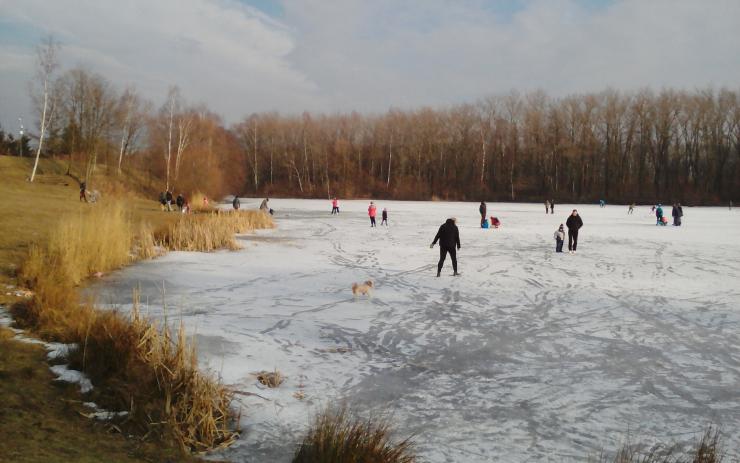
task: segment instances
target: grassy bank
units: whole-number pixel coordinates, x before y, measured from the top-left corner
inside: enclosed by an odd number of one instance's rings
[[[18,302],[4,295],[1,303],[12,303],[16,323],[44,339],[77,344],[70,359],[73,366],[87,372],[96,386],[96,401],[112,409],[129,411],[129,417],[118,426],[143,437],[159,436],[167,448],[178,447],[195,452],[228,444],[237,436],[231,428],[230,392],[215,379],[198,371],[194,349],[188,345],[183,331],[172,332],[169,327],[156,325],[142,317],[136,309],[131,316],[97,309],[92,301],[80,301],[77,289],[91,274],[110,271],[156,254],[156,243],[172,249],[212,250],[223,246],[234,249],[233,233],[273,224],[257,211],[234,214],[200,214],[184,217],[179,214],[159,212],[156,202],[141,200],[129,194],[116,194],[121,200],[106,199],[94,205],[78,203],[76,183],[62,174],[63,166],[50,161],[42,162],[42,181],[33,185],[19,179],[27,167],[23,160],[0,157],[0,165],[9,174],[9,180],[0,190],[8,200],[3,202],[0,211],[18,220],[0,222],[0,262],[3,266],[2,281],[7,284],[17,280],[34,291],[32,299]]]

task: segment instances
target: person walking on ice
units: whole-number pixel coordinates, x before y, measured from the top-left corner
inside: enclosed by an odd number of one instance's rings
[[[566,221],[566,225],[568,229],[569,247],[569,253],[574,254],[576,253],[578,238],[579,229],[583,226],[583,222],[576,209],[574,209],[571,214]]]
[[[551,214],[555,215],[554,214],[554,207],[555,205],[554,200],[551,199],[550,202],[550,208]]]
[[[635,204],[634,202],[629,205],[628,212],[629,215],[633,214],[635,206]]]
[[[562,250],[565,236],[564,229],[564,225],[560,223],[559,229],[555,231],[554,236],[554,237],[556,241],[556,253],[562,253]]]
[[[683,215],[683,211],[681,206],[680,203],[677,203],[673,205],[672,213],[673,221],[673,225],[676,226],[681,226],[681,220]]]
[[[549,200],[546,200],[544,204],[545,204],[545,210],[546,214],[548,214],[550,209],[550,204]]]
[[[234,210],[238,211],[240,208],[240,200],[238,196],[236,194],[232,202],[232,206]]]
[[[332,211],[331,213],[332,215],[337,214],[339,213],[338,200],[335,196],[332,201]]]
[[[447,254],[449,254],[452,262],[453,270],[453,276],[458,276],[457,266],[456,251],[460,249],[459,231],[456,222],[456,218],[448,218],[445,223],[441,225],[430,247],[431,249],[439,240],[440,248],[440,258],[438,264],[437,277],[440,277],[442,268]]]
[[[381,225],[385,225],[387,228],[388,224],[388,213],[386,208],[383,208],[382,212],[382,216]]]
[[[374,202],[371,201],[369,206],[368,209],[368,215],[370,219],[371,227],[376,227],[376,217],[377,209],[374,203]]]
[[[487,211],[487,206],[485,202],[481,201],[479,208],[479,212],[481,216],[481,227],[482,227],[486,219]]]

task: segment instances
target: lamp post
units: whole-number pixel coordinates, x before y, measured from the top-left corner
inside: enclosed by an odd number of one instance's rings
[[[22,119],[23,118],[19,117],[19,123],[20,127],[19,134],[20,134],[19,141],[19,156],[21,157],[23,156],[22,147],[23,149],[23,144],[24,128],[22,123]]]

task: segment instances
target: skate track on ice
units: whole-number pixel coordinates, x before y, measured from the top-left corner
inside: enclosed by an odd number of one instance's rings
[[[370,229],[366,201],[340,201],[340,216],[330,216],[330,201],[272,200],[278,228],[240,237],[245,249],[237,252],[174,253],[107,276],[93,288],[101,300],[128,309],[131,288],[140,283],[152,316],[161,316],[163,283],[170,320],[183,320],[197,339],[201,362],[239,390],[260,395],[242,395],[244,436],[234,447],[216,456],[237,461],[287,461],[313,413],[328,403],[347,401],[365,412],[393,411],[395,425],[404,435],[414,433],[420,455],[428,462],[541,461],[579,461],[616,448],[629,436],[630,442],[689,442],[711,422],[722,425],[730,457],[740,443],[740,210],[685,207],[684,227],[656,227],[646,205],[627,216],[627,206],[577,206],[583,218],[578,255],[554,254],[553,232],[574,207],[556,204],[556,215],[544,215],[544,205],[488,203],[489,214],[500,217],[504,227],[495,231],[478,229],[477,203],[449,203],[376,201],[378,212],[388,207],[391,227]],[[449,258],[440,278],[435,278],[438,249],[428,249],[439,225],[449,216],[457,216],[463,246],[458,255],[462,277],[453,279]],[[288,377],[284,385],[272,391],[259,386],[253,373],[276,368]],[[353,299],[349,285],[371,279],[376,283],[373,299]],[[241,207],[257,207],[259,200],[244,199]]]

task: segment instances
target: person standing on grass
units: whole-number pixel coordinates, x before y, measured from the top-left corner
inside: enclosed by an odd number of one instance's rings
[[[452,262],[453,270],[453,276],[459,276],[457,269],[456,249],[459,250],[461,246],[460,244],[459,233],[455,218],[448,218],[445,223],[441,225],[430,247],[431,249],[439,240],[440,246],[440,258],[438,263],[437,276],[440,277],[442,268],[447,254],[449,254]]]
[[[79,198],[80,202],[83,201],[87,203],[88,202],[86,194],[86,182],[82,181],[79,185],[80,190],[80,194]]]
[[[335,196],[332,201],[332,211],[331,213],[332,215],[337,214],[339,213],[338,200]]]
[[[576,209],[574,209],[571,214],[568,218],[566,222],[566,226],[568,227],[569,249],[569,253],[573,254],[576,253],[577,246],[578,240],[578,234],[580,229],[583,225],[583,222]]]
[[[165,197],[166,199],[166,207],[167,211],[171,211],[172,210],[172,206],[173,196],[172,192],[168,190],[166,193]]]
[[[388,213],[386,208],[383,208],[382,212],[382,216],[381,225],[385,225],[387,228],[388,224]]]
[[[481,216],[481,226],[482,228],[484,222],[485,222],[487,214],[487,206],[485,202],[481,201],[479,208],[479,212]]]
[[[185,200],[183,195],[179,193],[176,199],[176,204],[178,208],[179,212],[180,210],[181,212],[184,205]]]
[[[555,231],[554,236],[554,237],[556,241],[556,251],[554,252],[561,253],[562,253],[562,251],[564,240],[565,235],[564,230],[564,225],[560,223],[559,229]]]
[[[237,195],[236,196],[235,194],[234,199],[232,202],[233,209],[238,211],[240,208],[240,201]]]
[[[376,227],[376,217],[377,209],[374,203],[374,202],[371,201],[368,208],[368,215],[370,219],[371,227]]]
[[[554,214],[554,208],[555,204],[553,199],[551,199],[550,202],[550,208],[551,214],[555,215]]]

